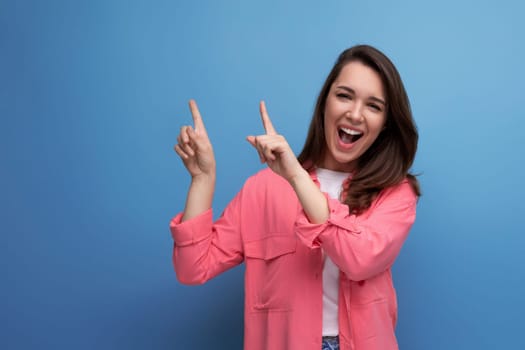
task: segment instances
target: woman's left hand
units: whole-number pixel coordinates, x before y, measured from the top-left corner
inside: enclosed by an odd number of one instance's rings
[[[264,101],[260,101],[260,112],[263,125],[265,130],[265,134],[257,136],[248,136],[247,141],[257,149],[261,162],[266,164],[276,173],[284,178],[289,182],[304,171],[286,140],[282,135],[277,134],[268,115]]]

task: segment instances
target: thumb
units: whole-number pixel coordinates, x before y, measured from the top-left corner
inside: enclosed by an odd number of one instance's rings
[[[257,147],[256,146],[255,136],[247,136],[246,139],[253,147]]]
[[[247,136],[246,140],[257,150],[260,160],[261,163],[263,163],[265,162],[265,158],[264,157],[260,151],[257,147],[256,142],[256,137],[254,136]]]

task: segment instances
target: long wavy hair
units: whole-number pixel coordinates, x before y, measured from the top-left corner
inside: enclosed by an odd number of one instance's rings
[[[359,157],[350,181],[345,182],[343,190],[342,201],[348,205],[352,214],[359,214],[369,208],[373,200],[379,195],[382,190],[400,183],[406,178],[410,183],[416,195],[420,197],[420,189],[416,177],[409,172],[416,154],[418,138],[417,128],[413,119],[408,97],[398,71],[388,57],[375,48],[368,45],[357,45],[346,50],[341,53],[326,80],[319,94],[304,146],[298,157],[300,162],[306,170],[311,170],[324,159],[327,148],[324,126],[324,114],[327,97],[331,87],[345,65],[357,61],[369,67],[378,73],[382,81],[386,96],[386,116],[385,127],[371,146]]]

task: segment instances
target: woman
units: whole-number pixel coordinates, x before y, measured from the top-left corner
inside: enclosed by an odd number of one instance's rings
[[[419,193],[417,180],[408,172],[416,153],[418,135],[411,114],[408,98],[397,70],[386,56],[372,46],[360,45],[344,51],[339,57],[320,92],[304,148],[297,159],[285,139],[273,127],[263,101],[259,108],[266,134],[246,138],[269,168],[250,177],[216,222],[212,222],[211,204],[215,183],[215,163],[213,151],[195,102],[189,101],[195,127],[183,126],[175,148],[192,177],[184,212],[177,215],[170,224],[175,243],[173,261],[178,279],[185,284],[199,284],[242,262],[246,262],[244,349],[339,349],[344,350],[398,349],[394,331],[397,315],[397,303],[391,275],[391,268],[414,221],[416,204]]]

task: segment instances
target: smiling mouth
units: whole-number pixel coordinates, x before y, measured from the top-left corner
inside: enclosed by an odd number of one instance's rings
[[[339,139],[340,139],[342,143],[346,144],[350,144],[354,143],[358,140],[364,135],[361,131],[358,131],[342,127],[341,126],[338,130]]]

